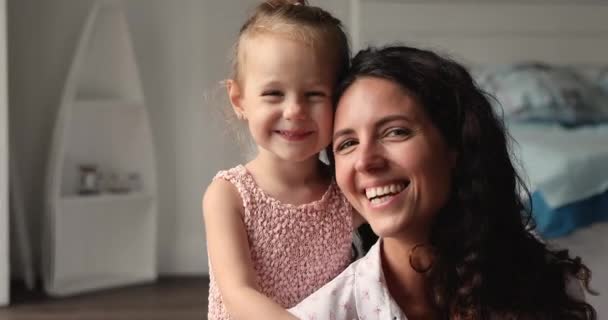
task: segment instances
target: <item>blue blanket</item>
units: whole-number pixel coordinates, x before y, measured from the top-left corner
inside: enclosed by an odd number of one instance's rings
[[[601,194],[557,208],[553,208],[548,205],[539,191],[532,194],[532,209],[534,219],[537,227],[537,231],[545,238],[555,238],[564,236],[579,228],[585,227],[595,222],[604,221],[608,221],[608,191]]]
[[[509,124],[509,131],[516,143],[513,147],[516,162],[521,161],[523,176],[528,178],[528,184],[532,192],[540,192],[549,207],[556,208],[600,194],[608,189],[608,125],[589,126],[570,129],[556,124]]]
[[[509,131],[516,142],[513,148],[515,161],[520,163],[523,177],[528,179],[528,185],[532,193],[533,215],[537,224],[537,229],[544,237],[551,238],[562,236],[597,221],[608,221],[608,125],[591,126],[572,128],[566,128],[556,124],[538,124],[509,124]]]

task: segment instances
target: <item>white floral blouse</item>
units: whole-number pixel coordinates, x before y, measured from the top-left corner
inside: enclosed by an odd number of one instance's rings
[[[378,240],[364,257],[354,262],[345,270],[330,282],[288,311],[302,320],[351,320],[355,319],[366,320],[406,320],[407,318],[400,309],[389,293],[387,288],[382,268],[380,252],[381,240]],[[585,295],[579,280],[572,276],[566,276],[566,290],[570,296],[581,301],[585,301]]]
[[[369,320],[383,319],[396,320],[407,319],[389,293],[387,288],[381,265],[380,248],[381,241],[377,241],[366,256],[354,262],[345,270],[334,279],[289,311],[297,317],[303,320],[350,320],[354,319]]]

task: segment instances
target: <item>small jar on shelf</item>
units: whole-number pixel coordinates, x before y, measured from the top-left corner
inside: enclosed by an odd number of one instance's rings
[[[99,182],[100,176],[97,166],[93,164],[84,164],[79,166],[79,179],[78,194],[83,195],[90,195],[99,194],[100,190]]]
[[[141,177],[140,173],[135,172],[131,172],[127,174],[128,189],[129,187],[130,192],[142,192],[143,188]]]

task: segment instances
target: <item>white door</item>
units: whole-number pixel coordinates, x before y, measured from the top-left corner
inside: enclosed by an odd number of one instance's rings
[[[8,208],[8,121],[7,94],[6,31],[6,0],[0,0],[0,306],[8,305],[9,299],[9,237]]]

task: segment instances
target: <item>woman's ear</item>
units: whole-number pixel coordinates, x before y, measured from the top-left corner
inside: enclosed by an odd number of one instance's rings
[[[232,79],[226,80],[226,87],[229,100],[238,119],[244,120],[246,117],[245,111],[242,105],[242,93],[241,89],[236,81]]]

